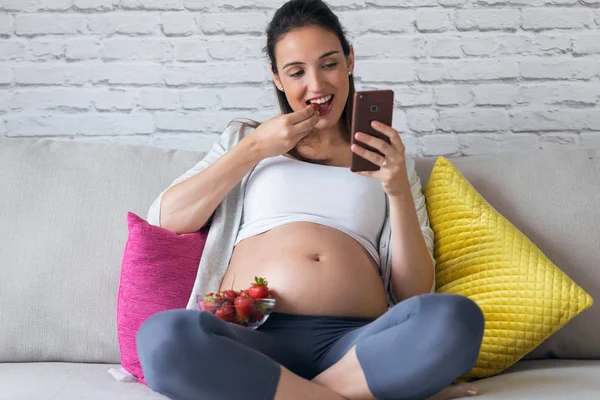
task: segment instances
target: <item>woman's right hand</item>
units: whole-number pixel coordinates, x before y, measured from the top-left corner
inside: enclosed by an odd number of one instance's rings
[[[303,138],[308,135],[318,122],[319,118],[319,113],[313,105],[308,105],[305,109],[287,114],[281,114],[263,123],[249,134],[246,138],[251,144],[251,148],[257,152],[257,156],[261,159],[277,156],[286,153],[294,147]]]

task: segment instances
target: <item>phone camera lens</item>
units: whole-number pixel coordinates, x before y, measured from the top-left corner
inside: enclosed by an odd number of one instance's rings
[[[371,112],[378,112],[379,110],[379,109],[378,105],[372,105],[370,109],[371,109]]]

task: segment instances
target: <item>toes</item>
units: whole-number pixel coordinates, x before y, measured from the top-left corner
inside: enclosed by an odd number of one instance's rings
[[[462,383],[460,384],[454,385],[454,388],[458,397],[467,396],[473,396],[478,394],[478,390],[475,386],[471,384]]]
[[[461,383],[446,387],[443,390],[431,397],[427,398],[427,400],[446,400],[465,397],[478,395],[478,391],[476,387],[470,384]]]

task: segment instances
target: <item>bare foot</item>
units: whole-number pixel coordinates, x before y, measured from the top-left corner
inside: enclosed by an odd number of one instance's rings
[[[477,393],[477,388],[471,384],[465,383],[458,384],[454,384],[447,387],[433,396],[427,398],[426,400],[442,400],[460,398],[460,397],[475,396]]]

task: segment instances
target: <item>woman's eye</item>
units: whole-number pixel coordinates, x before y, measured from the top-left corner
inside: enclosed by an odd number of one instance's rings
[[[292,78],[296,78],[302,75],[303,73],[303,71],[301,70],[289,75]],[[334,68],[337,64],[336,61],[335,63],[326,64],[322,67],[329,69],[330,69]]]

